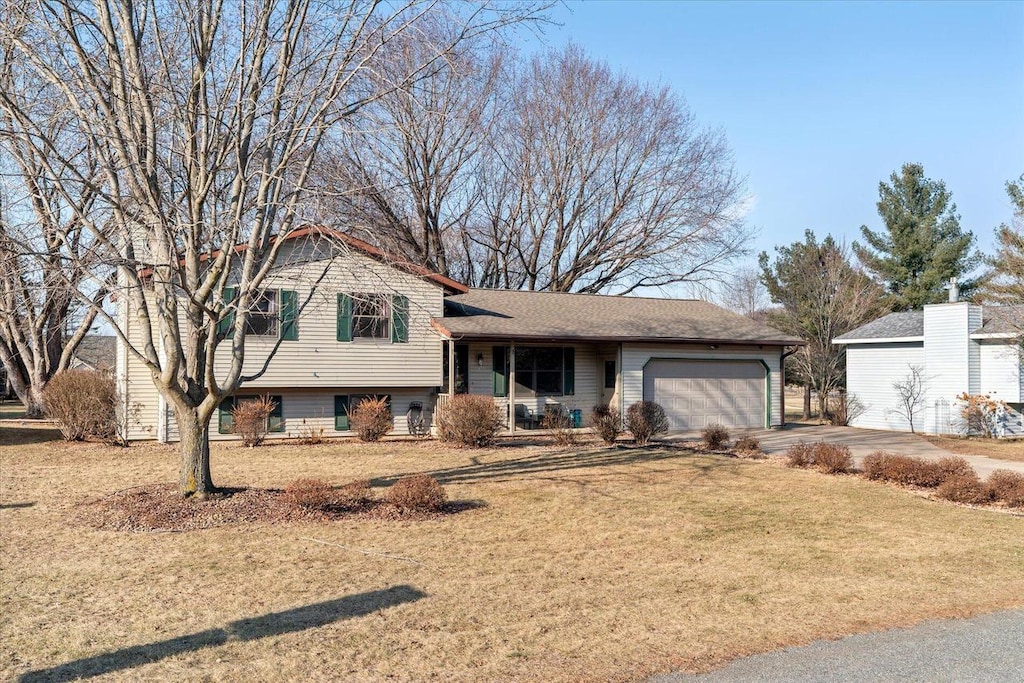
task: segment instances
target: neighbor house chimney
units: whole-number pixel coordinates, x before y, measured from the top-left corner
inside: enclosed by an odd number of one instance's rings
[[[948,299],[949,303],[957,303],[959,300],[959,291],[957,278],[953,277],[954,278],[950,278],[949,283],[946,287],[949,291]]]

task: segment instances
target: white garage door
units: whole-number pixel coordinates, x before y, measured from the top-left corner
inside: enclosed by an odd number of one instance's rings
[[[765,401],[766,373],[763,365],[756,361],[721,361],[653,360],[644,368],[644,399],[658,402],[665,410],[672,430],[698,430],[709,424],[718,423],[730,428],[764,428],[766,419]]]

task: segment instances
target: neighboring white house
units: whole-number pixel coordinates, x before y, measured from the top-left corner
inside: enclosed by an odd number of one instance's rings
[[[1001,434],[1007,436],[1024,435],[1024,423],[1021,416],[1024,397],[1024,376],[1020,347],[1016,344],[1024,317],[1024,306],[984,306],[963,302],[927,305],[923,310],[892,313],[836,338],[833,342],[847,346],[847,391],[859,399],[866,410],[851,423],[857,427],[903,431],[909,431],[909,423],[894,384],[905,380],[913,367],[919,368],[924,382],[924,396],[914,415],[915,431],[938,434],[962,433],[963,427],[957,396],[963,393],[988,395],[1010,407],[1001,420]]]
[[[283,252],[279,266],[266,286],[263,304],[251,318],[246,341],[245,372],[258,368],[278,341],[280,345],[265,374],[225,401],[210,438],[231,438],[230,408],[235,399],[268,393],[278,406],[270,421],[271,439],[298,435],[301,430],[323,428],[325,437],[350,435],[348,413],[363,396],[387,396],[391,404],[396,434],[408,433],[406,414],[414,404],[421,404],[428,418],[443,407],[453,392],[492,395],[505,412],[509,430],[537,428],[546,409],[565,411],[580,425],[598,403],[622,408],[641,399],[656,400],[666,408],[673,429],[691,430],[716,421],[731,427],[764,428],[783,424],[783,353],[804,342],[703,301],[472,289],[416,266],[396,264],[368,244],[336,234],[348,247],[347,252],[320,263],[298,239]],[[148,370],[120,344],[117,356],[119,382],[128,418],[127,438],[177,441],[174,414],[155,390]],[[304,302],[318,279],[317,293],[299,314],[297,302]],[[217,357],[226,369],[229,349],[222,345]],[[138,319],[128,311],[120,312],[125,325]]]

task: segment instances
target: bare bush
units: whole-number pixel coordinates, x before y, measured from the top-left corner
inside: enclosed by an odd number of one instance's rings
[[[111,439],[116,434],[116,415],[117,393],[114,379],[96,371],[86,370],[66,370],[54,376],[45,386],[43,396],[46,415],[56,421],[65,440],[78,441],[90,436],[105,439]]]
[[[733,445],[733,449],[738,452],[749,452],[758,453],[762,452],[759,440],[758,438],[752,435],[746,435],[737,440]]]
[[[622,423],[621,416],[618,410],[608,405],[597,405],[593,410],[591,414],[591,426],[593,430],[605,443],[610,445],[615,443],[617,438],[622,432]]]
[[[570,414],[564,410],[559,409],[547,410],[544,416],[541,420],[541,428],[549,430],[556,444],[562,446],[568,446],[575,445],[578,441],[578,435],[574,428],[574,423]]]
[[[917,486],[927,488],[933,488],[939,486],[947,477],[946,469],[938,462],[930,461],[920,458],[900,455],[881,451],[867,455],[862,464],[864,474],[868,479],[887,481],[906,486]]]
[[[626,420],[627,429],[633,436],[637,445],[645,445],[656,435],[667,432],[669,427],[667,417],[663,408],[660,404],[652,401],[640,401],[633,404],[627,409]]]
[[[441,440],[472,447],[483,447],[491,444],[504,425],[500,410],[491,397],[482,395],[468,394],[458,394],[451,397],[444,409],[437,417],[438,435]]]
[[[303,445],[318,445],[323,443],[327,440],[325,436],[325,429],[321,426],[317,426],[312,424],[303,418],[297,429],[297,441]]]
[[[866,408],[861,400],[854,394],[839,392],[836,397],[830,397],[826,405],[825,418],[829,423],[835,426],[847,426],[863,414]]]
[[[949,477],[939,485],[936,493],[941,498],[955,502],[967,504],[982,504],[990,502],[990,492],[973,471],[969,474],[956,474]]]
[[[839,474],[848,472],[853,469],[853,462],[850,449],[844,445],[821,442],[813,445],[813,456],[814,466],[819,470],[827,474]]]
[[[814,461],[813,452],[813,445],[804,443],[798,443],[791,446],[786,452],[787,466],[797,468],[806,468],[812,466]]]
[[[957,456],[948,456],[939,459],[935,464],[944,479],[956,475],[969,475],[975,473],[970,464],[964,458]]]
[[[318,479],[306,478],[296,480],[287,485],[283,493],[284,499],[291,505],[308,510],[325,511],[335,504],[335,489],[328,482]]]
[[[268,396],[264,395],[255,398],[238,401],[232,410],[233,428],[233,433],[241,437],[243,444],[249,447],[259,446],[265,439],[269,431],[268,421],[277,404]]]
[[[1024,508],[1024,474],[1007,470],[995,470],[989,477],[986,483],[986,488],[991,498],[1000,501],[1013,508]]]
[[[399,479],[388,491],[388,501],[403,510],[419,512],[436,512],[441,510],[447,501],[447,497],[443,488],[436,479],[424,474],[418,474]]]
[[[705,427],[702,431],[702,438],[703,442],[708,449],[715,451],[720,450],[726,447],[730,439],[730,435],[727,429],[723,425],[714,423]]]
[[[361,400],[352,411],[350,415],[350,422],[351,428],[357,435],[360,440],[366,442],[374,442],[379,440],[393,429],[393,419],[387,399],[382,397],[368,397]]]

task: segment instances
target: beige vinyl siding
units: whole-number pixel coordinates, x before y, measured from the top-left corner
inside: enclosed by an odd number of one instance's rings
[[[298,316],[298,340],[282,342],[266,373],[245,386],[251,388],[290,386],[307,388],[403,386],[408,387],[434,387],[441,384],[441,339],[429,320],[443,314],[443,290],[438,286],[367,257],[353,253],[335,260],[310,301]],[[409,298],[409,330],[407,343],[392,343],[390,339],[357,338],[347,342],[337,341],[337,297],[339,293],[366,293],[401,294]],[[310,286],[321,274],[326,262],[314,262],[281,268],[267,284],[268,288],[296,291],[300,306],[309,298]],[[244,374],[255,374],[262,366],[277,338],[246,335]],[[230,364],[230,347],[225,343],[217,350],[217,374],[224,377]]]
[[[922,342],[905,342],[907,343],[852,344],[847,347],[847,390],[863,404],[865,411],[851,423],[854,427],[903,431],[909,431],[909,424],[899,409],[900,401],[893,384],[904,379],[913,365],[924,365],[924,350]],[[927,402],[922,411],[915,416],[915,429],[924,431],[929,414]]]
[[[298,340],[282,342],[263,377],[243,384],[239,394],[282,393],[281,387],[329,396],[328,416],[333,431],[333,395],[347,393],[389,393],[405,401],[392,404],[403,434],[409,400],[422,400],[428,410],[431,406],[430,390],[441,384],[441,339],[429,321],[443,314],[443,291],[440,286],[354,252],[328,261],[304,262],[305,250],[300,248],[281,254],[283,263],[296,263],[278,268],[267,282],[267,288],[296,291],[300,306],[308,299],[312,284],[328,269],[315,294],[298,316]],[[337,293],[369,293],[400,294],[409,298],[408,342],[393,343],[388,339],[356,339],[350,342],[337,342]],[[166,414],[169,441],[178,439],[171,408],[163,406],[148,369],[119,343],[118,356],[125,368],[121,383],[126,392],[128,407],[127,439],[155,439],[161,436],[160,413]],[[244,374],[256,373],[273,348],[277,338],[246,335]],[[217,352],[216,375],[225,378],[230,364],[230,343],[222,343]],[[128,310],[129,337],[134,345],[142,338],[137,318]],[[300,402],[291,417],[315,417],[318,413],[306,413]],[[212,432],[217,432],[215,415]],[[400,387],[386,392],[385,387]]]
[[[598,372],[598,358],[596,345],[550,344],[537,344],[523,343],[516,346],[545,346],[561,348],[570,347],[575,348],[575,387],[574,394],[569,396],[547,395],[537,396],[518,387],[515,396],[515,403],[524,405],[537,414],[543,414],[545,404],[558,403],[570,410],[581,410],[584,424],[588,422],[590,410],[600,402],[600,385],[601,377]],[[491,342],[475,342],[469,344],[469,392],[475,394],[493,395],[493,347],[504,345]],[[508,411],[508,397],[495,397],[495,401],[507,417]],[[478,365],[477,360],[479,354],[483,355],[482,365]]]
[[[622,347],[621,373],[622,389],[622,410],[643,399],[644,377],[643,371],[646,364],[653,359],[732,360],[757,360],[763,362],[768,368],[769,380],[770,426],[781,426],[783,422],[782,407],[782,376],[780,366],[781,348],[772,346],[763,347],[742,345],[730,346],[712,350],[705,344],[664,344],[650,343],[636,344],[624,343]]]
[[[429,390],[404,388],[375,388],[371,390],[361,387],[357,387],[310,391],[285,388],[269,388],[253,391],[244,387],[237,394],[244,397],[260,393],[281,397],[284,426],[284,431],[267,434],[268,440],[298,438],[304,429],[323,430],[323,436],[329,438],[347,438],[356,436],[354,431],[335,431],[334,400],[335,395],[368,394],[390,395],[394,425],[393,435],[408,435],[407,415],[411,401],[419,401],[423,404],[427,419],[430,419],[433,398]],[[210,441],[229,441],[237,438],[232,435],[218,433],[218,413],[215,412],[210,427]],[[168,439],[173,442],[179,440],[178,431],[172,413],[169,420]]]
[[[132,440],[156,439],[158,435],[158,418],[161,406],[161,399],[149,369],[118,339],[117,352],[118,362],[123,365],[125,371],[120,380],[125,416],[125,438]],[[122,328],[127,320],[128,338],[134,348],[142,349],[142,328],[134,310],[127,300],[123,299],[118,305],[122,307]],[[153,337],[160,338],[157,330],[154,326]]]

